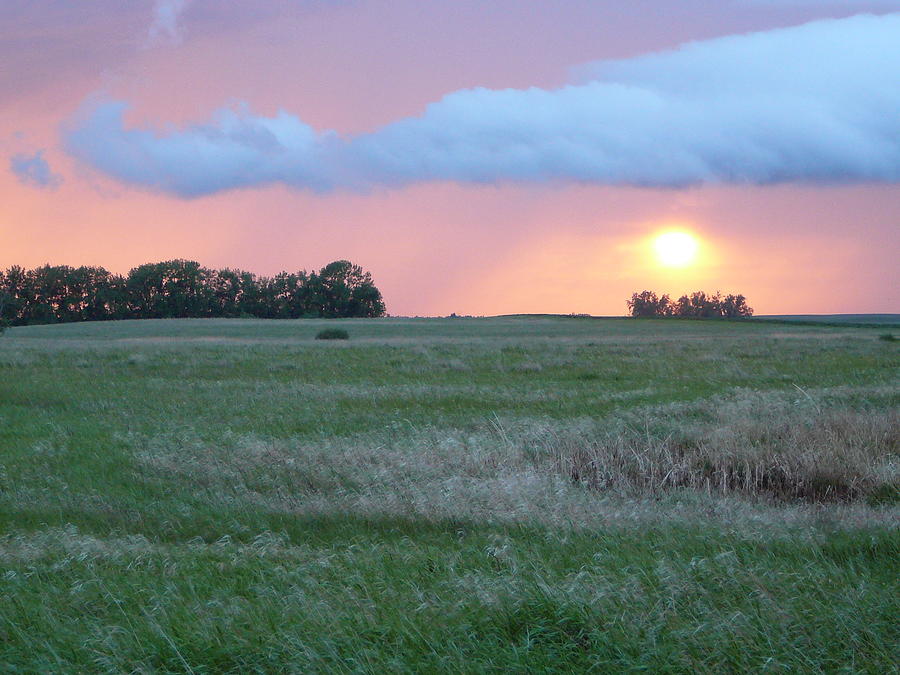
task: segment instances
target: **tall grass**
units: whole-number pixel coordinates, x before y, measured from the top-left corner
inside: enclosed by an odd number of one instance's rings
[[[713,409],[712,420],[701,423],[673,423],[672,417],[662,421],[645,419],[644,426],[626,425],[612,433],[590,436],[574,434],[554,435],[544,441],[547,451],[555,455],[556,469],[576,482],[600,490],[624,490],[646,495],[683,487],[718,494],[738,493],[787,501],[830,502],[889,498],[900,490],[900,411],[822,410],[801,410],[756,396],[752,406],[725,406]]]
[[[352,321],[353,341],[329,346],[312,339],[328,322],[182,321],[14,328],[0,341],[0,672],[109,673],[385,672],[888,672],[896,670],[898,583],[897,431],[900,402],[897,352],[868,329],[755,324],[501,319],[454,321]]]

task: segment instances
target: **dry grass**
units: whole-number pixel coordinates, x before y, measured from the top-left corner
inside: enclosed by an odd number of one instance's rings
[[[805,393],[746,391],[685,404],[640,407],[601,419],[566,420],[492,417],[473,429],[450,429],[399,422],[384,431],[347,438],[276,439],[250,434],[230,434],[214,445],[187,433],[147,437],[135,434],[119,438],[133,453],[145,481],[157,476],[167,484],[178,483],[202,503],[230,508],[263,508],[272,512],[308,516],[341,513],[351,516],[532,524],[583,529],[665,521],[695,523],[700,519],[739,524],[747,532],[779,522],[808,523],[824,517],[847,528],[895,521],[900,443],[898,411],[891,409],[868,410],[852,407],[848,401],[861,397],[878,398],[878,391],[849,390],[825,407]]]
[[[900,417],[898,410],[868,411],[841,409],[801,408],[764,395],[754,395],[740,399],[715,401],[701,408],[682,407],[682,418],[674,411],[661,419],[644,418],[643,425],[633,417],[622,428],[603,434],[557,434],[544,441],[545,451],[555,457],[555,469],[575,482],[600,490],[629,490],[651,495],[675,488],[688,488],[711,493],[763,496],[783,501],[835,502],[861,500],[896,502],[900,481]],[[698,412],[711,413],[711,419],[697,420]]]

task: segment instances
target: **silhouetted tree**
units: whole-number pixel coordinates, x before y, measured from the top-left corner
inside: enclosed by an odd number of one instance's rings
[[[673,303],[666,294],[660,297],[651,291],[644,291],[640,293],[634,293],[627,303],[631,317],[660,317],[669,316],[685,318],[709,318],[716,317],[735,318],[752,316],[753,310],[748,306],[744,295],[730,295],[723,297],[719,291],[710,296],[702,290],[683,296]]]
[[[240,293],[238,309],[239,311],[239,316],[252,316],[260,318],[267,318],[265,298],[262,288],[264,280],[258,278],[250,272],[241,272],[239,276],[240,278]]]
[[[311,311],[312,295],[315,291],[310,284],[310,278],[304,270],[296,273],[282,272],[270,280],[267,289],[267,298],[270,303],[272,318],[298,318],[309,315]]]
[[[177,259],[158,263],[142,265],[130,271],[127,280],[127,285],[132,311],[140,318],[168,318],[205,317],[213,315],[214,297],[208,281],[213,272],[194,261]]]
[[[239,270],[226,269],[214,271],[207,277],[207,284],[212,304],[211,315],[221,317],[240,317],[244,290],[243,277],[245,273]]]
[[[312,290],[312,302],[321,317],[377,317],[385,315],[385,307],[380,291],[375,287],[370,273],[366,272],[359,266],[342,259],[326,265],[317,275],[310,275],[309,284]]]
[[[8,298],[4,290],[4,273],[0,270],[0,335],[2,335],[10,324],[10,320],[6,319],[4,314],[5,308]]]
[[[753,309],[746,304],[746,298],[742,295],[733,295],[729,294],[721,301],[721,308],[722,316],[729,318],[750,317],[753,313]]]
[[[125,278],[98,267],[43,266],[29,271],[15,266],[0,274],[0,320],[14,324],[43,323],[130,318],[219,317],[253,316],[264,318],[383,316],[385,310],[383,300],[369,273],[347,261],[336,261],[315,272],[281,273],[272,278],[259,277],[241,270],[210,270],[191,260],[171,260],[134,267]]]
[[[707,318],[716,316],[720,316],[717,296],[708,296],[704,291],[697,291],[688,296],[683,296],[676,302],[676,315],[681,317],[702,318]]]
[[[13,324],[19,325],[25,322],[32,297],[27,271],[18,266],[13,266],[3,274],[1,291],[6,299],[1,317]]]
[[[670,300],[668,294],[658,298],[655,292],[645,290],[640,293],[634,293],[631,298],[627,303],[631,315],[637,317],[651,317],[666,316],[670,314]]]

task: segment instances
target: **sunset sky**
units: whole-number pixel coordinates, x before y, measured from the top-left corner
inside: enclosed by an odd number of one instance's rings
[[[699,289],[744,293],[758,314],[900,312],[900,1],[730,0],[137,0],[0,0],[0,265],[93,264],[121,273],[141,263],[182,257],[263,274],[318,268],[335,259],[348,259],[371,271],[392,315],[494,314],[528,312],[623,314],[630,293],[647,288],[676,295]],[[667,241],[689,249],[666,253]],[[666,231],[690,235],[661,240]]]

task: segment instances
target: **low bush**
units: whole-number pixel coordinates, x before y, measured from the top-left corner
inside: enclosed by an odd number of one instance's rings
[[[886,333],[879,336],[879,339],[883,341],[888,341],[890,342],[897,341],[897,338],[891,333]]]
[[[349,335],[347,331],[342,329],[323,329],[316,334],[315,339],[320,340],[345,340],[349,339]]]

